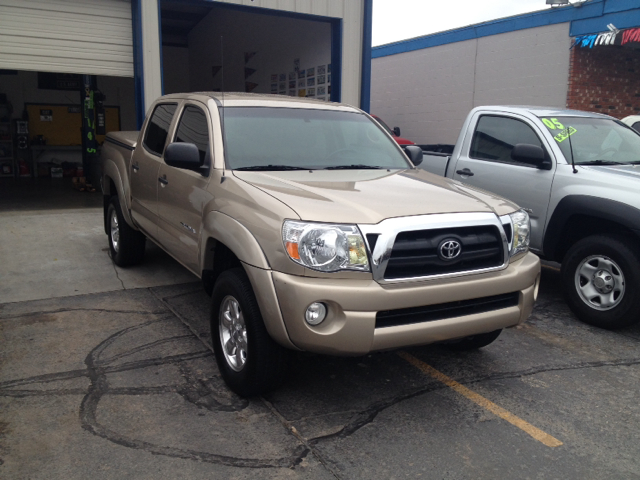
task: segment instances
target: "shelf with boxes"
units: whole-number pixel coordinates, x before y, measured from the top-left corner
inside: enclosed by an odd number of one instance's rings
[[[11,127],[11,122],[2,120],[0,123],[0,177],[11,177],[15,176],[16,170],[16,164],[14,156],[13,141]]]

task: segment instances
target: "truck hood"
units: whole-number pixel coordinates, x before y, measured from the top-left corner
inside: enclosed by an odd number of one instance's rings
[[[640,165],[622,165],[600,166],[590,166],[582,165],[584,168],[594,172],[603,173],[617,177],[621,180],[625,179],[626,180],[636,181],[640,180]],[[638,188],[638,184],[634,184],[635,188]]]
[[[515,204],[489,193],[474,189],[459,182],[440,177],[418,169],[405,170],[333,170],[256,172],[234,171],[234,176],[273,196],[294,210],[302,220],[338,223],[376,224],[387,218],[442,213],[493,212],[499,215],[510,213],[518,208]]]

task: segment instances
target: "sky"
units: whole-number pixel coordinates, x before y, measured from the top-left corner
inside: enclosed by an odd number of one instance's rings
[[[546,4],[546,0],[373,0],[373,46],[375,46],[461,27],[495,19],[550,8]]]

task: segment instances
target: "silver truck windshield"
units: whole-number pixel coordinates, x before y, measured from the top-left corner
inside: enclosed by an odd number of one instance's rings
[[[572,162],[572,154],[576,165],[596,164],[605,165],[628,164],[640,164],[640,134],[629,128],[611,119],[560,116],[540,118],[562,151],[568,163]]]
[[[362,114],[327,110],[256,107],[225,107],[224,112],[225,146],[227,167],[231,169],[252,170],[333,169],[407,169],[411,166],[397,145],[385,134],[380,126]]]

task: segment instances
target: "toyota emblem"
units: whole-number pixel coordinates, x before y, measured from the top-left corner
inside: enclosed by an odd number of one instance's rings
[[[440,244],[439,249],[439,255],[441,259],[446,260],[452,260],[456,258],[460,255],[461,251],[461,246],[460,242],[454,239],[447,239]]]

